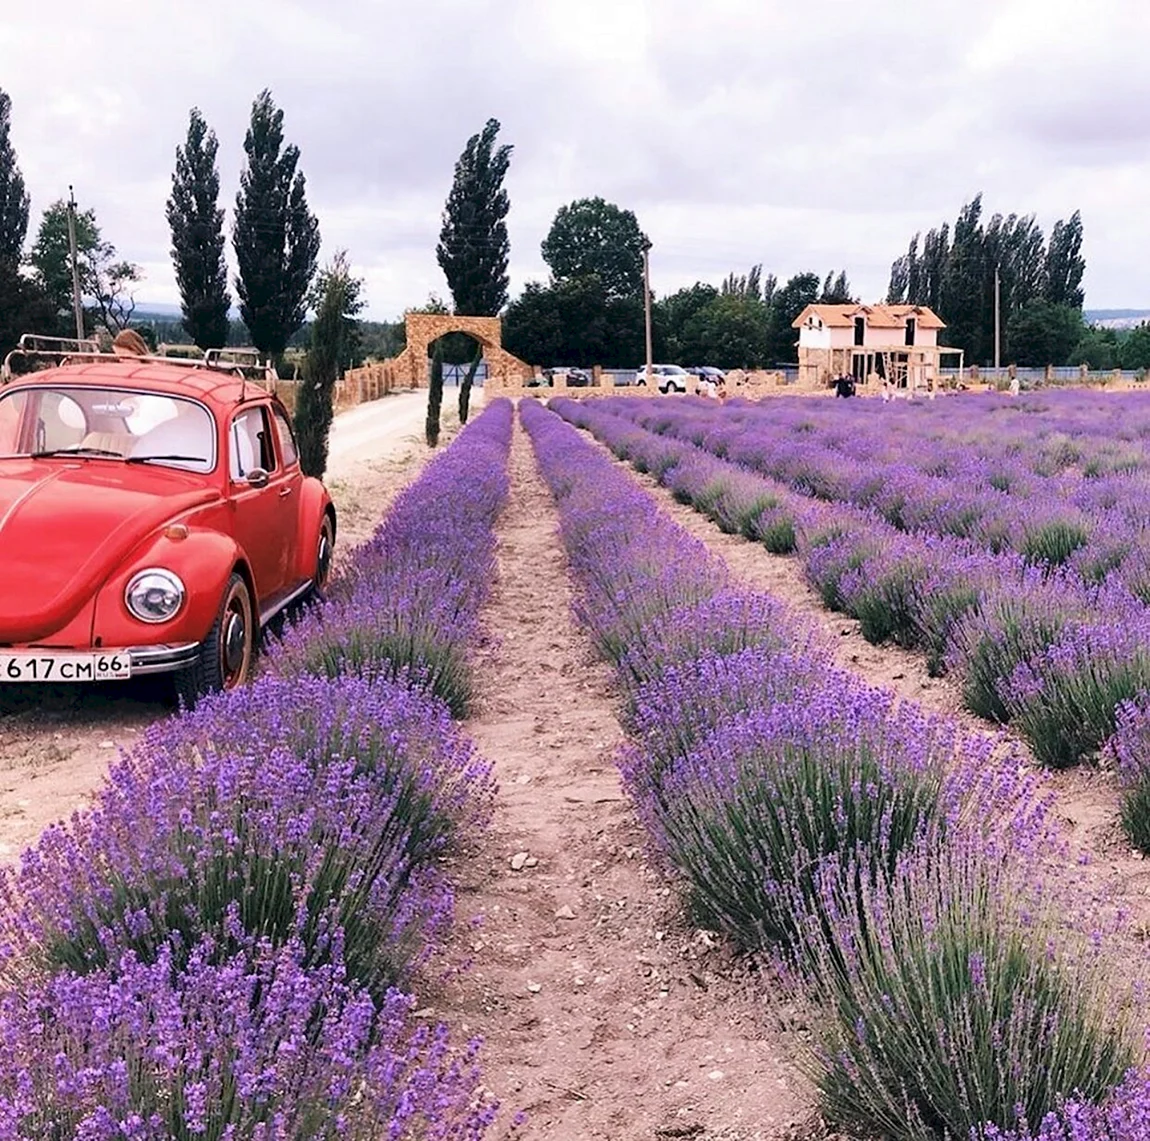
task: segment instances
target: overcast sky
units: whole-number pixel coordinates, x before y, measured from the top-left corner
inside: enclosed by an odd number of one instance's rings
[[[1084,216],[1087,307],[1150,307],[1150,57],[1150,4],[1145,0],[568,0],[151,0],[96,7],[70,0],[13,3],[0,17],[0,85],[13,99],[12,139],[32,197],[32,237],[41,211],[74,184],[78,204],[95,209],[105,237],[146,270],[141,299],[177,303],[164,207],[190,107],[199,106],[220,140],[220,167],[229,231],[251,101],[266,85],[285,114],[285,138],[298,146],[327,256],[343,246],[367,284],[368,316],[384,320],[447,290],[433,253],[454,163],[467,138],[493,116],[515,149],[509,176],[512,293],[547,273],[538,249],[559,205],[596,194],[634,211],[652,241],[652,284],[659,295],[760,262],[781,279],[800,271],[844,268],[863,301],[881,299],[891,265],[914,231],[953,219],[963,202],[982,189],[987,212],[1035,212],[1044,230],[1079,208]]]

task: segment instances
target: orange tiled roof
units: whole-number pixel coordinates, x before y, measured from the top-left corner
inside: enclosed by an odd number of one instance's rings
[[[941,329],[947,327],[929,307],[910,305],[811,304],[807,306],[792,324],[792,328],[801,328],[809,316],[816,316],[828,327],[852,327],[857,316],[864,316],[868,327],[877,328],[904,328],[908,317],[915,317],[920,328],[927,329]]]

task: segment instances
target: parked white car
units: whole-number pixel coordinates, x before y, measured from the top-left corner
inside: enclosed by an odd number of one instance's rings
[[[657,386],[660,392],[665,393],[675,392],[686,393],[693,387],[693,377],[687,370],[677,365],[659,364],[652,364],[651,369],[651,379]],[[645,366],[637,371],[635,381],[637,385],[643,386],[647,384],[647,371]]]

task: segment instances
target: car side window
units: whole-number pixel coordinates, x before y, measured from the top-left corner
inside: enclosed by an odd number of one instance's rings
[[[280,450],[285,468],[295,464],[298,459],[298,451],[291,425],[283,411],[279,408],[274,408],[274,416],[280,444]]]
[[[275,455],[266,408],[254,407],[243,410],[234,417],[230,431],[230,467],[232,480],[243,480],[254,468],[261,468],[270,473],[276,469]]]

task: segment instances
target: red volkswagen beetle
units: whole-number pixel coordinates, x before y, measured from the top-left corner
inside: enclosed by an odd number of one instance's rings
[[[262,627],[292,602],[326,587],[337,525],[334,507],[321,481],[302,474],[288,414],[278,398],[234,369],[193,366],[146,358],[76,353],[59,365],[0,384],[0,684],[108,681],[170,672],[178,695],[189,704],[204,692],[237,686],[250,676]]]

